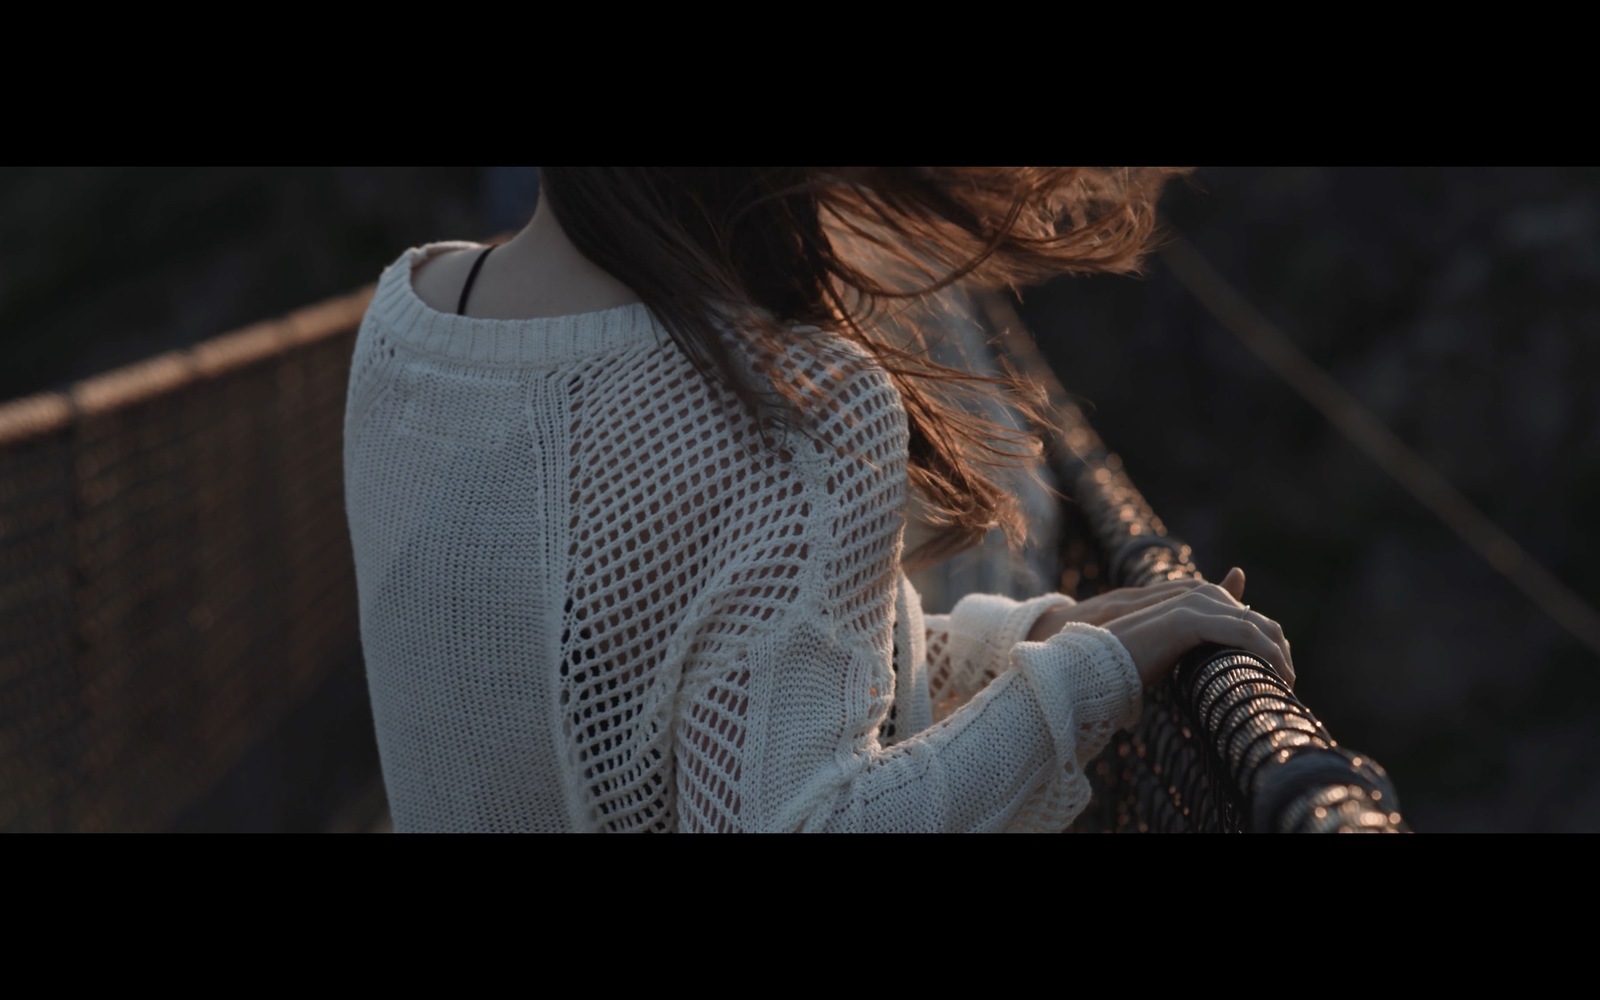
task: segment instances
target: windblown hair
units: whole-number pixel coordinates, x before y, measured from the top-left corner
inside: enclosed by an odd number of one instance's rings
[[[702,374],[725,384],[758,415],[804,426],[808,408],[822,405],[801,386],[780,378],[761,383],[735,362],[716,320],[728,303],[754,308],[738,331],[755,355],[780,356],[809,327],[821,352],[830,334],[864,348],[891,376],[909,415],[909,479],[920,495],[932,535],[906,562],[924,565],[974,545],[998,526],[1015,548],[1027,533],[1014,493],[1001,485],[1004,471],[1029,468],[1040,451],[1038,437],[986,419],[972,396],[998,397],[1036,428],[1043,397],[1037,386],[1015,373],[989,377],[932,362],[914,329],[910,341],[888,336],[875,321],[886,302],[922,299],[958,282],[1014,290],[1065,273],[1137,273],[1157,233],[1156,202],[1165,183],[1183,170],[1168,168],[1073,168],[543,167],[540,182],[554,214],[577,250],[634,291]]]

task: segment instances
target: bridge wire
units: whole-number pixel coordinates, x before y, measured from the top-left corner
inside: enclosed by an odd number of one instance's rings
[[[1596,655],[1600,657],[1600,614],[1544,567],[1472,503],[1264,317],[1175,229],[1168,225],[1169,240],[1160,255],[1181,284],[1197,298],[1213,317],[1358,447],[1524,594]]]

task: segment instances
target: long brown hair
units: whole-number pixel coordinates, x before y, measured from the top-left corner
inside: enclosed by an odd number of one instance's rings
[[[735,361],[717,326],[718,303],[739,303],[760,311],[739,329],[748,346],[780,355],[803,328],[844,338],[867,351],[889,373],[906,407],[909,429],[909,473],[934,532],[907,564],[929,563],[971,546],[997,525],[1015,547],[1027,534],[1014,494],[1000,484],[1003,471],[1027,468],[1038,453],[1038,438],[992,422],[965,395],[999,396],[1034,425],[1041,396],[1031,383],[1017,375],[983,376],[932,362],[917,339],[896,343],[873,323],[884,302],[926,297],[956,282],[1015,289],[1064,273],[1136,273],[1156,234],[1156,199],[1175,168],[1080,168],[542,167],[541,184],[553,212],[577,250],[634,291],[702,374],[726,384],[756,414],[801,416],[816,401],[785,379],[758,385]]]

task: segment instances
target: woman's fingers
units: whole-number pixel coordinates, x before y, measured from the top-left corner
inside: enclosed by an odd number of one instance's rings
[[[1281,627],[1277,622],[1255,611],[1233,599],[1231,593],[1220,595],[1214,592],[1202,591],[1192,596],[1199,601],[1208,613],[1238,619],[1250,625],[1254,636],[1260,636],[1271,648],[1260,648],[1253,646],[1242,646],[1238,647],[1261,654],[1288,683],[1293,684],[1294,672],[1288,643]]]
[[[1122,595],[1128,610],[1132,610],[1157,604],[1170,599],[1196,592],[1220,591],[1219,586],[1198,578],[1176,579],[1135,588],[1125,588],[1110,593]]]
[[[1287,673],[1281,668],[1278,672],[1292,685],[1294,676],[1293,665],[1288,642],[1280,625],[1275,621],[1253,611],[1247,611],[1244,616],[1265,636],[1273,643],[1281,658]]]
[[[1205,585],[1202,579],[1180,579],[1161,582],[1142,587],[1119,588],[1077,603],[1074,611],[1066,620],[1081,621],[1103,626],[1107,621],[1160,603]]]
[[[1246,650],[1259,656],[1292,687],[1295,676],[1290,646],[1279,624],[1242,603],[1246,577],[1242,568],[1233,566],[1218,585],[1195,578],[1165,581],[1140,588],[1125,588],[1102,595],[1107,621],[1145,612],[1192,610],[1200,614],[1200,618],[1187,620],[1197,631],[1186,649],[1202,642],[1214,642]],[[1166,669],[1167,665],[1153,666],[1157,672]],[[1174,660],[1185,650],[1179,650],[1172,655]],[[1145,673],[1148,664],[1141,664],[1141,673]]]
[[[1193,604],[1180,610],[1191,637],[1182,650],[1178,650],[1174,660],[1189,648],[1206,643],[1213,643],[1239,649],[1258,656],[1292,687],[1294,680],[1293,669],[1284,651],[1268,632],[1281,632],[1275,623],[1255,613],[1221,605],[1218,601],[1205,604]]]
[[[1273,622],[1264,620],[1270,628],[1264,628],[1257,620],[1260,616],[1227,619],[1220,625],[1210,630],[1218,636],[1207,641],[1235,647],[1260,656],[1292,689],[1295,679],[1293,668],[1285,650],[1271,635],[1271,631],[1281,632]]]
[[[1237,600],[1242,600],[1245,584],[1245,576],[1242,568],[1232,567],[1221,582],[1221,586],[1225,589]]]
[[[1286,642],[1279,624],[1245,607],[1221,586],[1206,584],[1171,595],[1166,599],[1113,619],[1104,625],[1128,650],[1146,684],[1161,678],[1184,653],[1200,644],[1211,643],[1241,649],[1263,659],[1291,688],[1296,678]]]
[[[1238,595],[1242,590],[1235,592],[1199,578],[1185,578],[1154,583],[1143,587],[1119,588],[1079,603],[1079,611],[1073,620],[1085,621],[1102,626],[1107,621],[1175,599],[1198,593],[1208,595],[1219,602],[1239,606]],[[1236,571],[1241,581],[1243,571]]]

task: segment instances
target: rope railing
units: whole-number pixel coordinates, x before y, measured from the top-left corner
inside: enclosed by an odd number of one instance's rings
[[[154,831],[172,828],[262,736],[331,674],[360,670],[353,569],[342,502],[342,423],[353,339],[371,289],[80,382],[66,392],[47,392],[0,405],[0,831]]]
[[[1148,691],[1141,721],[1133,732],[1119,735],[1090,772],[1096,794],[1090,808],[1073,826],[1075,832],[1399,832],[1406,829],[1392,784],[1383,769],[1369,757],[1338,746],[1325,727],[1261,659],[1244,651],[1205,645],[1184,657],[1169,678]],[[1050,369],[1009,300],[988,295],[981,307],[1009,365],[1044,384],[1057,424],[1044,429],[1050,461],[1061,482],[1070,485],[1062,590],[1083,597],[1109,589],[1199,576],[1190,547],[1171,535]]]

